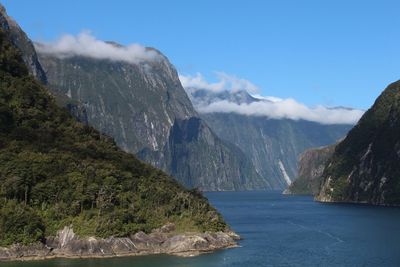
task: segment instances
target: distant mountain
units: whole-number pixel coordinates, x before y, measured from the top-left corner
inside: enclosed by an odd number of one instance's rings
[[[285,191],[286,194],[296,194],[315,195],[319,193],[320,188],[322,181],[322,175],[328,161],[333,154],[336,146],[336,144],[328,146],[310,149],[307,150],[301,154],[299,158],[298,169],[298,175],[291,185]]]
[[[299,155],[307,149],[316,147],[329,145],[344,137],[348,131],[353,126],[344,124],[330,125],[326,125],[315,122],[302,120],[280,119],[271,119],[265,116],[242,115],[235,112],[207,112],[200,115],[221,139],[225,140],[239,147],[255,166],[257,172],[270,184],[276,189],[285,189],[297,176],[297,160]],[[273,100],[253,97],[245,91],[232,91],[213,92],[209,90],[186,88],[196,108],[200,110],[205,106],[214,103],[223,102],[239,104],[248,104],[256,102],[273,102]]]
[[[226,141],[220,139],[199,116],[181,85],[176,70],[164,55],[152,48],[145,48],[158,56],[156,60],[144,60],[135,64],[121,60],[98,59],[82,55],[60,56],[55,53],[48,53],[42,44],[36,44],[41,65],[45,69],[50,89],[58,94],[63,95],[82,104],[86,110],[87,123],[102,132],[112,136],[120,147],[139,156],[143,160],[165,171],[190,188],[197,187],[203,190],[242,190],[271,188],[270,184],[259,176],[253,165],[240,149]],[[123,46],[113,43],[107,44],[120,48]]]
[[[192,102],[195,107],[200,107],[214,103],[220,101],[226,101],[238,104],[249,104],[255,102],[261,101],[261,100],[250,95],[250,94],[243,90],[232,92],[225,90],[218,92],[214,92],[209,90],[193,88],[185,88]]]
[[[328,162],[322,177],[323,181],[321,189],[316,198],[317,200],[327,202],[358,202],[382,205],[400,205],[400,159],[400,80],[389,85],[377,99],[374,104],[364,115],[343,141],[338,144],[333,155]]]

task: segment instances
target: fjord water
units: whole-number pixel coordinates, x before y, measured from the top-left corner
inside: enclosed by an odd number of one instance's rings
[[[206,194],[212,204],[220,210],[232,228],[244,238],[240,243],[241,247],[190,258],[183,258],[167,255],[102,259],[58,259],[34,262],[13,262],[0,264],[0,266],[15,267],[51,267],[55,266],[102,267],[110,266],[125,267],[131,266],[140,267],[185,267],[228,266],[249,267],[272,266],[400,266],[400,208],[378,207],[364,205],[342,204],[325,204],[314,202],[312,198],[307,196],[286,196],[278,192],[219,192]]]

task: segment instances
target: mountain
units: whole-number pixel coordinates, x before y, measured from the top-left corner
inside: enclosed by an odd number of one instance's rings
[[[58,94],[66,96],[83,104],[85,108],[88,124],[102,132],[113,137],[118,145],[126,151],[134,153],[143,160],[165,171],[174,177],[188,188],[198,188],[202,190],[234,190],[263,189],[271,187],[257,173],[251,163],[239,149],[218,137],[198,115],[181,85],[176,71],[167,58],[158,51],[152,48],[145,49],[156,54],[157,60],[147,60],[137,63],[104,59],[97,59],[86,56],[78,56],[62,57],[53,53],[47,53],[41,44],[37,45],[40,62],[45,69],[50,89]],[[120,48],[123,47],[114,43],[107,43]]]
[[[40,81],[42,84],[47,85],[47,78],[45,73],[40,63],[35,49],[33,44],[26,34],[19,26],[12,17],[8,16],[4,7],[0,3],[0,27],[8,32],[11,38],[10,40],[22,53],[21,55],[24,62],[28,68],[30,74]],[[84,107],[79,101],[75,101],[69,98],[62,94],[58,94],[55,92],[53,92],[53,96],[54,95],[58,104],[63,107],[66,107],[72,115],[73,115],[80,121],[87,124],[87,116],[86,111]]]
[[[297,160],[299,155],[307,149],[331,144],[342,138],[348,131],[351,127],[351,125],[340,124],[326,125],[315,122],[302,120],[280,119],[272,119],[265,116],[244,115],[233,112],[205,112],[200,115],[220,138],[239,147],[255,166],[257,172],[276,189],[285,189],[294,179],[297,175]],[[272,100],[256,98],[250,95],[245,91],[230,91],[214,92],[207,90],[189,88],[185,88],[190,96],[195,107],[200,111],[203,107],[213,103],[224,103],[246,104],[264,101],[270,102]]]
[[[163,168],[169,167],[173,174],[179,174],[179,181],[189,187],[195,187],[200,185],[200,188],[204,190],[220,191],[231,190],[259,190],[271,188],[271,185],[260,177],[242,151],[235,146],[219,140],[201,118],[194,117],[187,120],[177,121],[173,125],[168,142],[165,146],[163,155],[166,163]],[[138,154],[147,161],[156,165],[159,160],[159,153],[153,153],[156,158],[151,158],[151,152],[146,155]]]
[[[3,23],[0,29],[0,217],[0,251],[1,257],[17,249],[16,255],[23,256],[33,252],[29,250],[22,252],[22,246],[38,242],[46,244],[40,247],[51,255],[58,247],[49,248],[51,241],[62,243],[50,238],[66,226],[74,229],[77,237],[91,237],[84,246],[79,247],[79,251],[89,251],[92,245],[98,242],[118,243],[117,237],[127,237],[126,242],[132,242],[129,235],[142,231],[149,232],[168,223],[175,223],[176,232],[213,232],[226,230],[226,225],[221,216],[198,191],[187,191],[171,177],[118,148],[111,138],[90,127],[78,122],[63,108],[57,106],[54,99],[46,88],[31,75],[22,56],[22,52],[16,45],[15,35]],[[2,247],[18,244],[9,248]]]
[[[23,30],[19,26],[11,17],[7,15],[5,8],[0,4],[0,27],[6,31],[7,31],[11,38],[10,41],[22,52],[22,58],[24,62],[28,68],[29,72],[40,81],[45,84],[47,81],[45,73],[39,62],[36,52],[32,43]]]
[[[307,150],[300,155],[298,165],[298,175],[291,185],[286,189],[284,193],[289,194],[296,194],[315,195],[319,193],[320,188],[322,180],[322,175],[325,168],[327,162],[333,154],[336,146],[336,144]]]
[[[332,157],[331,157],[323,174],[323,183],[320,191],[316,198],[317,200],[327,202],[359,202],[380,205],[400,205],[400,167],[399,163],[400,153],[400,80],[389,85],[377,99],[374,104],[364,115],[343,141],[338,144]]]

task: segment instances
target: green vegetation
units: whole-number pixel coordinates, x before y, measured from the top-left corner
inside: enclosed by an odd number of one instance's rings
[[[224,230],[226,226],[222,218],[200,193],[186,190],[166,174],[138,160],[134,156],[124,152],[116,146],[112,139],[74,120],[67,111],[58,107],[46,88],[29,75],[18,50],[9,42],[7,33],[0,32],[0,246],[6,246],[17,242],[28,244],[54,234],[65,225],[72,225],[77,235],[102,237],[115,236],[123,236],[142,230],[147,232],[168,222],[176,223],[179,227],[178,231],[194,230],[201,231],[213,231]]]
[[[356,126],[352,129],[344,140],[338,145],[334,154],[328,163],[323,176],[325,180],[330,177],[330,185],[333,190],[326,186],[325,192],[320,192],[320,196],[329,195],[335,201],[360,201],[375,204],[381,204],[400,205],[400,167],[399,163],[400,149],[400,80],[388,86],[375,102],[373,106],[367,111]]]
[[[297,177],[289,187],[290,191],[290,194],[301,195],[311,195],[314,193],[311,191],[310,184],[310,179],[306,178],[307,177],[299,176],[301,177]]]

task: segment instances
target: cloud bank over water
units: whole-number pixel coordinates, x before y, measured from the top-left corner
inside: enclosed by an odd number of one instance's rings
[[[291,98],[284,99],[273,96],[262,96],[258,94],[259,88],[248,80],[242,79],[235,76],[231,76],[225,73],[217,73],[218,81],[213,83],[208,82],[199,72],[194,76],[180,74],[180,79],[183,86],[188,92],[192,93],[202,89],[217,94],[226,91],[233,93],[240,91],[246,91],[251,94],[254,99],[251,103],[239,103],[226,100],[222,100],[218,98],[214,101],[193,101],[197,103],[196,108],[200,113],[235,113],[248,116],[264,116],[273,119],[282,119],[303,120],[315,122],[323,124],[355,124],[363,114],[363,110],[352,109],[343,107],[331,108],[320,105],[314,107],[310,107]]]
[[[63,35],[57,40],[53,42],[35,44],[35,48],[41,53],[46,54],[52,54],[62,58],[76,56],[83,56],[98,59],[106,59],[116,61],[122,61],[134,64],[136,64],[147,61],[156,60],[161,56],[155,51],[147,48],[139,44],[132,44],[125,46],[115,44],[102,41],[97,39],[88,32],[83,32],[75,36],[68,34]]]

